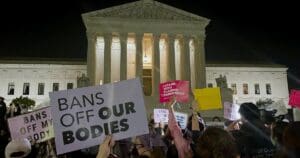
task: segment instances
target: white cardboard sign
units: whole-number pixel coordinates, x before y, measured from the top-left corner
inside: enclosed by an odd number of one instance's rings
[[[224,102],[224,118],[231,120],[239,120],[241,117],[239,111],[239,107],[241,107],[237,104],[235,104],[228,102]]]
[[[157,123],[168,123],[168,119],[169,111],[168,109],[154,109],[154,122]],[[174,113],[177,123],[178,121],[181,129],[185,129],[187,125],[188,116],[187,114],[178,112],[174,112]]]
[[[31,142],[35,142],[37,143],[45,141],[54,137],[53,127],[52,120],[51,111],[51,107],[46,107],[26,114],[11,118],[8,119],[8,121],[10,132],[12,139],[26,138]]]
[[[101,144],[106,135],[112,134],[114,140],[118,140],[145,134],[149,133],[148,124],[144,102],[143,92],[141,86],[139,78],[133,79],[110,84],[106,84],[101,86],[88,87],[54,92],[50,93],[51,105],[53,106],[52,110],[55,134],[55,140],[57,153],[61,154]]]

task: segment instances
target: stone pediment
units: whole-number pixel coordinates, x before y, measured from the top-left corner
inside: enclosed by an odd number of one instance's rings
[[[203,17],[184,11],[171,6],[169,6],[159,2],[151,0],[141,0],[139,1],[125,4],[113,7],[95,11],[83,14],[83,17],[90,18],[88,17],[94,18],[92,17],[98,18],[96,17],[109,18],[134,19],[153,20],[171,20],[184,21],[203,22],[208,24],[209,20]]]

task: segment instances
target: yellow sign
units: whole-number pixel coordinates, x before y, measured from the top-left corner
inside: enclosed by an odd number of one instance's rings
[[[202,110],[209,110],[222,109],[222,105],[221,98],[220,88],[206,88],[202,89],[194,89],[193,91],[195,98],[199,105],[199,109]]]

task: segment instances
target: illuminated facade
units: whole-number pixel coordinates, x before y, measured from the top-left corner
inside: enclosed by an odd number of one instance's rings
[[[83,74],[87,74],[90,80],[92,85],[99,85],[133,78],[140,77],[144,89],[146,108],[150,114],[154,107],[163,107],[159,102],[159,95],[158,88],[160,83],[172,80],[189,80],[191,89],[197,88],[212,87],[216,86],[215,78],[222,74],[227,77],[228,87],[234,89],[234,101],[240,103],[248,101],[254,102],[261,98],[270,98],[274,100],[283,100],[287,106],[288,96],[288,89],[287,82],[286,67],[270,65],[266,66],[252,65],[236,65],[206,64],[204,48],[205,36],[205,27],[210,23],[208,19],[198,16],[152,0],[141,0],[135,2],[83,14],[82,17],[86,27],[86,33],[88,41],[87,61],[73,62],[63,61],[59,62],[47,61],[43,62],[39,61],[0,61],[0,70],[1,74],[0,83],[0,95],[6,98],[7,104],[13,99],[20,96],[27,96],[36,100],[37,104],[49,100],[48,92],[65,89],[76,88],[77,77],[79,77]],[[190,111],[188,106],[183,106],[179,111],[186,112]],[[218,113],[208,114],[211,116],[222,116],[219,110]]]
[[[82,15],[86,28],[88,41],[87,64],[87,73],[93,85],[103,84],[138,77],[140,77],[143,84],[146,103],[150,107],[158,104],[159,95],[158,88],[160,83],[172,80],[187,80],[191,82],[191,88],[202,88],[206,86],[204,40],[205,42],[205,27],[210,23],[208,19],[175,8],[152,0],[141,0],[136,2],[125,4],[118,6],[86,13]]]

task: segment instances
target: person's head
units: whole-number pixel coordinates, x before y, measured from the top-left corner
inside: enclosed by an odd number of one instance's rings
[[[13,140],[9,143],[8,144],[5,149],[5,158],[23,158],[27,156],[31,151],[31,145],[28,139],[16,139],[18,140]]]
[[[205,127],[205,123],[200,114],[198,112],[197,114],[200,131],[203,131]],[[187,128],[188,130],[192,131],[192,123],[193,115],[190,115],[188,119]]]
[[[4,101],[4,97],[1,97],[0,95],[0,102],[3,102]]]
[[[287,155],[292,155],[292,157],[299,157],[300,155],[300,122],[297,121],[290,124],[288,126],[284,131],[283,136],[283,145],[285,149],[285,151],[289,154]]]
[[[261,119],[264,124],[269,125],[270,125],[275,122],[275,116],[274,116],[276,112],[275,110],[269,111],[265,110],[261,110],[260,115],[261,113]]]
[[[204,132],[201,137],[200,136],[196,142],[195,141],[194,152],[194,157],[207,158],[236,158],[240,155],[239,154],[236,144],[233,137],[226,131],[220,128],[214,127],[208,127]]]
[[[248,102],[246,103],[244,103],[240,105],[239,113],[241,114],[243,120],[244,119],[248,121],[251,122],[255,120],[259,120],[260,118],[260,114],[259,110],[255,104]]]
[[[277,145],[281,146],[283,143],[283,133],[286,128],[288,125],[288,123],[287,122],[279,121],[274,123],[271,126],[271,140],[273,144],[273,145]]]
[[[221,118],[217,116],[216,116],[212,118],[212,121],[215,122],[221,122]]]

